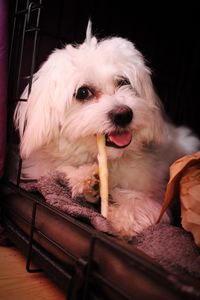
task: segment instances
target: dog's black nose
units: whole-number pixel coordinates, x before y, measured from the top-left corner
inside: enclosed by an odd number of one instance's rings
[[[125,127],[132,121],[133,117],[133,113],[131,109],[127,106],[125,105],[121,105],[123,106],[118,106],[109,112],[109,117],[113,123],[113,124],[118,126],[121,127]]]

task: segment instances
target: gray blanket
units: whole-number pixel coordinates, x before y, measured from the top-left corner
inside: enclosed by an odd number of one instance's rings
[[[55,171],[50,173],[45,176],[41,177],[37,182],[33,182],[25,183],[21,186],[28,191],[33,191],[40,192],[43,196],[46,202],[55,207],[59,209],[76,218],[83,219],[88,222],[96,229],[103,232],[110,234],[115,235],[114,231],[108,221],[99,213],[97,208],[93,205],[85,201],[84,197],[77,197],[73,198],[71,192],[70,187],[69,189],[67,178],[66,180],[65,174],[61,173]]]
[[[153,225],[134,237],[131,242],[134,247],[136,247],[151,257],[157,262],[166,270],[171,273],[177,275],[187,275],[200,278],[200,253],[199,249],[195,244],[192,235],[181,228],[170,225],[158,224],[157,225]],[[108,234],[115,235],[115,233],[108,221],[102,216],[94,205],[87,203],[83,197],[72,198],[71,192],[69,188],[68,183],[64,174],[56,172],[52,172],[45,176],[40,178],[37,182],[27,183],[22,186],[29,191],[35,191],[39,192],[43,195],[46,202],[74,217],[85,221],[89,223],[97,230]]]

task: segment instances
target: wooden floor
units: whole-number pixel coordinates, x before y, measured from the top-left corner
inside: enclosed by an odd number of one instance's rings
[[[25,268],[25,259],[18,250],[13,247],[0,247],[0,299],[3,300],[62,300],[66,299],[65,294],[53,283],[45,277],[43,273],[28,273]]]

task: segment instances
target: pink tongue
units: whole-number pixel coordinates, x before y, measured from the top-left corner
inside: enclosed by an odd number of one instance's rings
[[[121,146],[120,147],[128,145],[131,141],[132,137],[132,134],[130,132],[126,131],[127,132],[117,133],[110,133],[109,136],[110,141],[117,145],[117,146]]]

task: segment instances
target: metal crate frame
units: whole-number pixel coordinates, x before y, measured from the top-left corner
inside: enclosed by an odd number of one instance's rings
[[[156,265],[146,259],[136,251],[135,253],[130,253],[123,247],[109,239],[105,235],[95,231],[93,228],[89,228],[83,224],[44,202],[40,196],[29,193],[20,188],[21,158],[19,162],[16,184],[11,182],[8,177],[4,179],[4,188],[32,201],[32,213],[31,222],[26,224],[29,228],[29,235],[23,232],[15,223],[6,209],[6,199],[3,204],[4,212],[4,220],[7,228],[8,236],[26,255],[26,270],[29,272],[40,272],[41,268],[63,288],[67,291],[67,299],[74,300],[80,299],[84,300],[93,299],[106,299],[104,295],[99,290],[99,297],[92,288],[92,282],[98,281],[116,294],[119,299],[124,299],[129,300],[138,299],[136,294],[134,298],[129,293],[99,274],[95,259],[95,254],[96,248],[100,245],[125,259],[131,259],[133,266],[147,276],[151,277],[157,284],[168,289],[179,299],[194,299],[200,295],[198,289],[194,292],[193,296],[181,289],[182,282],[176,279],[168,274]],[[31,89],[32,80],[35,69],[40,33],[40,18],[43,5],[43,0],[38,0],[32,1],[28,0],[24,1],[16,0],[10,43],[9,70],[9,92],[8,97],[9,101],[10,113],[9,119],[12,120],[12,113],[17,101],[28,101],[25,99],[20,99],[20,87],[22,76],[21,72],[24,53],[24,44],[28,35],[32,35],[33,44],[31,58],[30,70],[28,78],[29,93]],[[35,220],[39,207],[43,207],[63,219],[73,224],[81,231],[87,232],[90,246],[87,257],[76,257],[64,249],[53,240],[37,229],[35,225]],[[73,271],[65,269],[60,262],[54,257],[45,251],[35,240],[36,234],[41,236],[55,247],[74,260],[74,267]],[[12,124],[8,124],[8,146],[12,141],[14,133]],[[16,51],[19,58],[17,65],[17,71],[16,78],[13,76],[14,72],[13,67],[16,61]],[[32,261],[36,262],[39,268],[32,268]],[[31,16],[34,12],[34,22],[32,22]],[[26,222],[19,214],[17,217]]]

